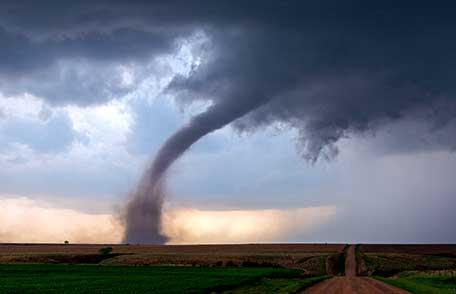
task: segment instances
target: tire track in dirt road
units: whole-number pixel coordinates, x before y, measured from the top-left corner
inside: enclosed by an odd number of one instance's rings
[[[348,249],[345,261],[345,277],[334,277],[317,284],[307,289],[302,293],[315,294],[319,293],[344,294],[349,294],[353,293],[360,294],[401,294],[410,293],[406,291],[367,277],[357,277],[357,267],[355,251],[355,246],[351,245]]]

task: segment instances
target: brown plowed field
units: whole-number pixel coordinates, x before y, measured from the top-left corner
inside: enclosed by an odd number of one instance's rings
[[[345,244],[254,244],[232,245],[110,245],[114,249],[109,256],[104,256],[100,259],[99,249],[109,245],[93,245],[76,244],[72,245],[54,244],[0,244],[0,263],[34,262],[41,263],[91,263],[117,265],[163,265],[200,266],[277,266],[301,269],[308,275],[325,275],[325,264],[326,256],[343,251]]]
[[[359,246],[360,257],[358,261],[358,274],[363,275],[369,275],[392,276],[404,271],[417,270],[448,270],[456,268],[456,245],[446,244],[430,244],[426,245],[412,244],[403,244],[399,245],[385,244],[364,244]]]
[[[293,255],[323,253],[334,253],[341,252],[346,244],[265,244],[213,245],[116,245],[72,244],[68,245],[58,244],[0,244],[0,255],[23,254],[96,254],[101,247],[111,246],[113,249],[113,253],[128,254],[198,254],[206,255],[210,254],[235,255],[256,254]]]
[[[361,253],[379,253],[418,254],[436,254],[434,255],[443,254],[452,254],[456,255],[456,244],[363,244],[358,246]]]

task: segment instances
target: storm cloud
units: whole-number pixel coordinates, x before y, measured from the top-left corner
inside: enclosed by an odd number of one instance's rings
[[[129,64],[138,71],[141,80],[143,63],[176,51],[180,41],[201,31],[208,40],[192,52],[202,58],[189,75],[175,77],[169,88],[184,105],[200,99],[214,104],[235,105],[250,104],[261,105],[233,125],[240,131],[249,131],[277,122],[299,129],[301,141],[300,148],[305,158],[314,161],[321,155],[330,157],[337,153],[334,143],[341,137],[375,128],[387,121],[412,116],[429,123],[429,130],[440,129],[455,117],[454,85],[456,41],[451,37],[456,30],[450,7],[414,4],[413,6],[394,3],[370,4],[354,1],[335,4],[328,1],[311,2],[289,1],[278,3],[274,1],[253,1],[246,3],[227,1],[172,1],[165,3],[150,1],[79,1],[70,5],[54,1],[42,1],[39,5],[23,2],[19,4],[4,0],[2,4],[0,28],[1,55],[0,68],[0,91],[6,93],[29,92],[54,104],[68,104],[89,105],[114,99],[133,89],[138,81],[123,85],[121,65]]]
[[[454,7],[450,5],[391,3],[387,1],[371,4],[360,1],[346,1],[338,3],[331,1],[251,1],[247,2],[235,1],[107,1],[97,0],[65,4],[57,1],[25,2],[18,3],[3,1],[0,14],[0,92],[7,96],[29,93],[53,105],[73,104],[83,106],[103,103],[127,94],[138,86],[161,60],[176,53],[185,41],[190,43],[192,62],[189,72],[175,73],[163,91],[184,107],[200,101],[208,105],[206,110],[192,118],[165,141],[145,178],[150,177],[150,182],[139,186],[141,197],[155,190],[157,202],[151,208],[159,218],[163,199],[161,181],[169,166],[194,143],[207,134],[230,124],[240,132],[249,133],[271,125],[298,130],[298,150],[308,162],[315,162],[322,158],[333,158],[338,152],[337,141],[355,135],[373,134],[381,128],[406,122],[420,134],[392,144],[385,144],[385,148],[402,153],[411,152],[421,148],[455,149],[455,144],[456,84],[453,80],[456,72],[456,22],[452,14]],[[406,123],[397,133],[409,133]],[[152,219],[152,226],[159,227],[159,221]]]

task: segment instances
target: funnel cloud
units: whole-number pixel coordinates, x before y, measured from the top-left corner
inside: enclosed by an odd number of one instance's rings
[[[189,123],[178,130],[170,137],[166,141],[159,150],[151,166],[145,173],[137,189],[127,205],[126,212],[126,222],[124,242],[139,243],[148,243],[159,244],[163,243],[168,239],[161,232],[161,225],[162,207],[165,194],[163,188],[164,177],[169,167],[193,144],[206,134],[221,128],[241,116],[259,106],[257,103],[248,103],[243,105],[216,105],[211,107],[205,112],[193,118]]]
[[[183,42],[191,45],[186,62],[192,63],[186,75],[175,70],[166,90],[183,107],[198,101],[210,106],[206,111],[195,116],[166,140],[130,198],[126,211],[126,242],[164,243],[167,239],[160,231],[161,208],[166,195],[164,185],[167,169],[200,138],[229,124],[238,132],[250,133],[272,125],[297,131],[297,151],[310,163],[337,156],[339,139],[375,133],[383,127],[408,122],[419,134],[420,140],[398,140],[389,145],[391,149],[409,152],[422,149],[419,145],[424,141],[427,149],[456,151],[456,51],[454,3],[400,3],[389,1],[370,3],[363,1],[166,1],[78,1],[70,5],[56,1],[41,1],[37,3],[2,0],[0,12],[0,44],[8,44],[0,48],[0,91],[6,95],[34,95],[52,106],[76,105],[82,107],[102,104],[131,93],[150,75],[153,63],[176,55]],[[119,69],[126,65],[131,69],[130,81],[125,83],[125,72]]]

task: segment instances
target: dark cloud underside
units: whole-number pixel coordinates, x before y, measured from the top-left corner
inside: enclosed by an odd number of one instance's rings
[[[377,125],[384,120],[400,118],[419,109],[437,109],[425,119],[442,126],[454,117],[454,94],[456,42],[452,36],[456,29],[451,6],[388,3],[370,4],[360,1],[337,3],[330,1],[303,2],[299,1],[168,1],[164,3],[152,1],[80,1],[70,4],[58,1],[20,2],[3,1],[0,26],[0,56],[0,91],[9,94],[30,92],[55,104],[69,103],[83,105],[104,102],[127,93],[134,85],[121,87],[119,74],[112,69],[117,65],[132,63],[138,65],[157,56],[172,53],[179,38],[184,38],[199,30],[208,35],[209,43],[199,52],[206,57],[201,65],[188,77],[177,77],[169,88],[181,94],[179,100],[183,102],[206,99],[215,103],[263,105],[235,124],[241,130],[249,130],[278,121],[286,123],[301,130],[304,150],[312,160],[341,137],[352,132],[363,131]]]
[[[118,71],[119,66],[128,64],[139,70],[140,75],[147,75],[147,64],[161,56],[175,53],[181,39],[189,38],[199,32],[207,38],[207,42],[193,48],[193,54],[201,57],[201,64],[195,63],[189,75],[176,75],[166,89],[184,106],[198,100],[210,102],[211,106],[179,129],[166,141],[138,189],[136,199],[143,205],[130,204],[134,209],[132,223],[139,223],[140,235],[132,228],[134,241],[148,240],[152,242],[165,240],[160,234],[144,239],[141,235],[141,220],[135,217],[145,212],[146,230],[158,228],[162,201],[161,177],[175,160],[201,137],[230,123],[240,131],[253,131],[260,127],[276,123],[299,130],[300,149],[305,158],[311,161],[337,154],[336,142],[342,137],[375,130],[380,126],[406,119],[425,125],[426,132],[444,132],[454,138],[454,119],[456,115],[456,84],[453,80],[456,75],[456,21],[453,14],[455,6],[432,3],[424,4],[386,1],[373,4],[362,1],[168,1],[80,1],[69,4],[57,1],[2,2],[0,11],[0,91],[12,95],[29,91],[53,104],[70,104],[87,105],[105,102],[130,92],[137,84],[122,85],[122,73]],[[438,145],[454,151],[454,140],[438,140]],[[158,212],[152,216],[146,212],[151,210]]]

